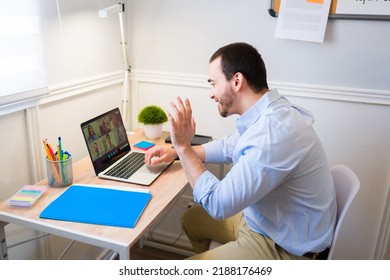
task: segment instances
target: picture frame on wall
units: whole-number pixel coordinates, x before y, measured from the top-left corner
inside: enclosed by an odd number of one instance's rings
[[[329,18],[336,19],[380,20],[390,20],[390,1],[386,0],[375,0],[377,1],[363,0],[350,1],[344,0],[332,0],[330,9]],[[270,0],[269,5],[269,14],[274,17],[278,17],[280,5],[281,0]],[[318,0],[301,0],[307,2],[318,3]]]

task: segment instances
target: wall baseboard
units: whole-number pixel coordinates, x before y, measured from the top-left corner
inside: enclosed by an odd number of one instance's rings
[[[63,84],[57,85],[49,86],[49,95],[41,100],[41,104],[49,103],[55,101],[63,99],[86,93],[103,88],[109,86],[122,83],[124,78],[123,71],[117,71],[108,73],[87,78]]]
[[[283,95],[297,97],[302,97],[316,99],[322,99],[336,101],[352,102],[383,105],[390,105],[390,91],[369,89],[363,89],[344,87],[336,87],[320,85],[315,85],[295,83],[289,83],[277,81],[269,81],[269,86],[272,88],[277,88]],[[176,85],[188,87],[209,88],[206,76],[189,74],[182,74],[166,72],[158,72],[133,69],[130,78],[133,82],[138,83],[165,84],[172,85]]]
[[[278,88],[284,95],[288,95],[296,97],[303,97],[307,98],[328,100],[337,101],[350,102],[370,104],[385,105],[390,105],[390,91],[379,90],[369,89],[362,89],[343,87],[336,87],[317,85],[295,84],[291,83],[277,82],[271,82],[272,87]]]
[[[333,87],[329,86],[279,82],[277,81],[269,81],[270,88],[278,88],[282,94],[288,96],[330,100],[383,105],[390,105],[390,91],[369,89],[362,89],[342,87]],[[0,106],[0,115],[7,114],[48,103],[75,96],[112,85],[118,84],[123,82],[123,71],[117,71],[74,81],[68,83],[49,86],[49,94],[42,97],[28,99],[10,104]],[[132,88],[137,94],[137,83],[143,83],[173,85],[177,85],[185,87],[209,88],[206,76],[199,75],[149,71],[133,69],[130,75],[130,80],[134,83]]]
[[[44,104],[61,100],[83,94],[112,85],[118,84],[123,82],[123,71],[116,71],[113,72],[86,78],[74,81],[68,83],[49,86],[49,94],[39,97],[27,99],[20,101],[0,106],[0,116],[23,110]]]

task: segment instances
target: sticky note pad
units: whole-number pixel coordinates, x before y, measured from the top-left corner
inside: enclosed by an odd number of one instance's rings
[[[28,185],[24,186],[8,200],[8,205],[11,207],[30,207],[46,192],[47,188],[46,186],[34,185]]]
[[[155,145],[156,144],[151,142],[145,141],[141,141],[139,142],[135,144],[134,143],[134,147],[144,150],[147,150]]]

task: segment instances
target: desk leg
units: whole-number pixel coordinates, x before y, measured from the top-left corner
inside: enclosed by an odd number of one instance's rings
[[[130,249],[126,247],[127,248],[124,248],[118,252],[119,254],[119,259],[122,260],[129,260],[130,258]]]
[[[7,260],[8,260],[8,247],[6,243],[5,226],[9,223],[7,223],[0,221],[0,259]]]

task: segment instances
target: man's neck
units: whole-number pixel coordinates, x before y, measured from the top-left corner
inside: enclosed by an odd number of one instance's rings
[[[242,104],[241,108],[242,108],[240,115],[244,114],[244,113],[248,110],[262,98],[269,90],[270,89],[266,88],[256,93],[257,92],[251,90],[246,93],[245,92],[245,96],[243,96]]]

